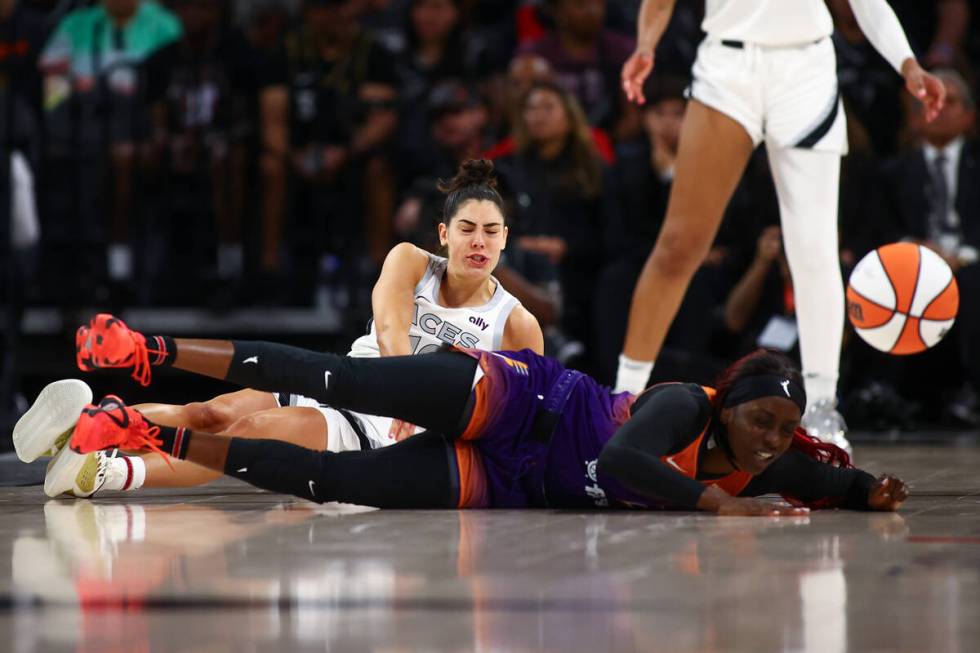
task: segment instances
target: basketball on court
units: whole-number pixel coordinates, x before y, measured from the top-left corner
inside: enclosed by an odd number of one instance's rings
[[[935,345],[948,333],[954,322],[959,304],[959,292],[952,270],[940,256],[926,247],[913,243],[900,242],[882,246],[867,254],[856,266],[851,274],[846,293],[848,318],[861,338],[876,349],[892,354],[907,355],[921,352]]]

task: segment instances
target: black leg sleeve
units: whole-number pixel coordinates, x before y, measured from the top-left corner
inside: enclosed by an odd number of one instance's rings
[[[336,453],[315,451],[279,441],[232,438],[225,465],[224,473],[270,491],[289,494],[319,503],[338,501],[382,508],[413,509],[456,508],[458,504],[458,479],[453,445],[441,435],[423,432],[393,445],[373,450]]]
[[[445,351],[416,356],[376,358],[353,358],[266,342],[234,341],[235,352],[226,379],[241,386],[271,392],[287,392],[308,396],[331,406],[369,414],[392,417],[453,437],[463,430],[477,361],[462,353]]]

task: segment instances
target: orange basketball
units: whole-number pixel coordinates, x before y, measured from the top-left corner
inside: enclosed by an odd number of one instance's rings
[[[928,248],[912,243],[894,243],[880,247],[866,255],[857,265],[851,275],[846,292],[848,317],[858,334],[873,347],[888,353],[902,355],[918,353],[938,343],[948,332],[955,320],[959,301],[958,289],[952,270],[940,256]]]

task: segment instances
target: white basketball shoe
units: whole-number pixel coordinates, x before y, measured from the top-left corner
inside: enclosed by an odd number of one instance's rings
[[[132,467],[125,462],[122,457],[117,457],[118,450],[102,450],[84,454],[77,453],[66,445],[51,461],[48,466],[44,484],[44,491],[46,495],[53,498],[62,495],[67,495],[82,498],[90,497],[102,489],[122,489],[128,485],[132,475]]]
[[[831,398],[825,398],[812,403],[807,409],[802,417],[801,424],[808,434],[825,442],[829,442],[843,449],[853,458],[853,449],[846,437],[847,427],[842,415],[836,409],[836,401]]]
[[[57,454],[67,443],[83,408],[92,402],[93,393],[85,382],[75,379],[66,379],[51,383],[42,390],[31,407],[18,421],[14,428],[12,438],[17,455],[23,462],[31,462],[42,456]]]

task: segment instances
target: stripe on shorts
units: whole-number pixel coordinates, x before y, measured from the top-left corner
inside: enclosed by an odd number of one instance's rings
[[[367,451],[374,448],[372,442],[366,435],[364,431],[363,426],[359,419],[346,409],[336,409],[344,417],[351,427],[357,437],[362,451]],[[321,404],[321,407],[328,408],[328,406]]]
[[[793,147],[798,148],[811,148],[825,136],[830,130],[836,120],[839,111],[840,103],[840,91],[838,87],[836,91],[834,99],[825,116],[811,131],[798,141]]]

